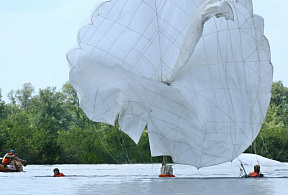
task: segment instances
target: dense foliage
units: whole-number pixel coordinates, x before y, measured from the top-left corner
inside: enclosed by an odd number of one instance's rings
[[[18,156],[32,164],[76,163],[130,163],[161,162],[163,157],[152,158],[150,152],[148,134],[145,129],[138,144],[136,144],[125,134],[116,127],[100,123],[95,123],[89,120],[80,108],[76,92],[69,83],[64,84],[61,91],[56,91],[56,88],[49,87],[45,89],[40,89],[38,93],[34,96],[34,87],[29,83],[25,83],[21,89],[14,91],[10,91],[8,95],[10,102],[5,104],[0,89],[0,155],[4,155],[8,151],[12,149],[16,150]],[[262,128],[258,136],[252,145],[246,152],[255,153],[270,158],[282,161],[288,161],[288,114],[288,88],[284,87],[282,82],[274,82],[272,88],[272,95],[270,105]]]
[[[80,108],[76,92],[67,82],[60,92],[53,88],[40,89],[38,94],[34,95],[34,87],[29,83],[25,83],[22,89],[15,91],[10,91],[8,95],[10,103],[6,104],[3,100],[0,90],[0,155],[4,156],[10,149],[16,150],[16,155],[32,164],[76,163],[120,163],[153,162],[161,162],[161,158],[151,158],[147,131],[144,132],[137,146],[130,138],[116,127],[100,123],[95,123],[89,120]]]

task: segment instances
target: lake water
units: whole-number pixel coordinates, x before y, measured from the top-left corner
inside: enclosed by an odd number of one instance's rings
[[[261,166],[261,172],[266,176],[263,178],[240,178],[240,162],[237,158],[232,162],[205,168],[198,169],[187,165],[173,164],[175,178],[159,178],[161,164],[122,164],[110,165],[106,164],[88,165],[29,165],[24,168],[25,172],[15,173],[0,173],[0,178],[1,182],[0,193],[19,194],[214,194],[276,194],[288,194],[288,163],[281,163],[253,155],[242,155],[238,158],[245,163],[245,168],[247,172],[253,171],[253,166],[259,162]],[[58,167],[67,177],[52,177],[54,167]]]

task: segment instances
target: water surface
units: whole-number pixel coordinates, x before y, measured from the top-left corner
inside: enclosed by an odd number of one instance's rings
[[[160,170],[161,164],[122,164],[110,165],[106,164],[96,165],[27,165],[24,172],[16,173],[0,173],[1,187],[1,193],[9,193],[13,189],[12,194],[124,194],[214,194],[275,194],[284,194],[288,193],[288,167],[287,163],[280,163],[273,161],[267,161],[260,159],[262,172],[266,176],[263,178],[240,178],[240,165],[239,160],[211,167],[197,169],[191,166],[185,165],[173,164],[174,170],[175,178],[158,178]],[[253,171],[253,166],[256,162],[251,162],[246,158],[244,160],[246,172]],[[67,176],[59,178],[52,177],[55,166]]]

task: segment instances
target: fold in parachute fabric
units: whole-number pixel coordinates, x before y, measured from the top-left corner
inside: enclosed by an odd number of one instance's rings
[[[117,118],[121,130],[127,134],[137,143],[146,125],[148,129],[150,148],[152,156],[170,155],[175,163],[189,164],[199,168],[231,161],[243,152],[253,141],[259,132],[267,111],[271,94],[273,68],[270,59],[270,51],[269,44],[263,33],[263,19],[259,16],[253,15],[252,0],[180,0],[112,0],[103,3],[96,9],[91,18],[92,23],[85,26],[79,31],[78,38],[79,48],[72,49],[66,54],[70,67],[70,83],[77,90],[81,108],[90,119],[96,122],[102,122],[114,125]]]

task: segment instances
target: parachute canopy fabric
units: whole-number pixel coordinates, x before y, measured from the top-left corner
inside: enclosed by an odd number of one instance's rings
[[[117,118],[121,130],[127,134],[137,143],[146,125],[148,129],[151,156],[170,155],[175,163],[189,164],[198,168],[218,164],[232,160],[242,153],[253,141],[259,132],[267,111],[271,94],[273,68],[270,59],[270,51],[269,44],[263,33],[264,22],[260,16],[253,15],[252,0],[112,0],[107,2],[103,1],[95,10],[91,17],[92,23],[85,26],[78,32],[78,41],[79,47],[71,50],[66,54],[70,67],[70,82],[77,91],[81,107],[89,118],[94,121],[114,125]]]

